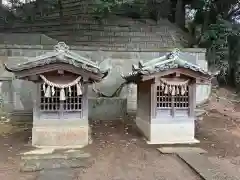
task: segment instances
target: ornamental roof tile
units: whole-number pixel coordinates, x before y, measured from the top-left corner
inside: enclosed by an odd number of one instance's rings
[[[141,61],[139,61],[138,66],[134,64],[132,67],[132,72],[121,76],[127,81],[132,81],[130,80],[134,78],[143,75],[150,75],[159,72],[165,71],[171,69],[182,68],[189,69],[193,71],[198,72],[204,75],[211,76],[210,72],[206,71],[199,66],[193,63],[184,60],[185,55],[182,53],[177,49],[175,49],[175,50],[161,57],[153,59],[144,63]]]
[[[20,57],[22,58],[17,57],[11,57],[11,59],[15,59],[17,58],[17,60],[12,61],[8,61],[8,62],[4,64],[6,69],[11,72],[17,72],[30,69],[33,68],[55,63],[63,63],[70,64],[76,67],[82,68],[93,73],[105,73],[108,71],[107,66],[104,67],[100,64],[81,56],[78,54],[74,52],[69,50],[69,46],[68,46],[63,42],[59,42],[58,44],[54,46],[54,50],[52,51],[36,57]]]

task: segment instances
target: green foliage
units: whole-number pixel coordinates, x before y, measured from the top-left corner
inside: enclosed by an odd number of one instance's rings
[[[226,61],[227,59],[228,53],[228,49],[227,38],[229,34],[231,34],[230,28],[226,25],[220,21],[219,21],[215,24],[211,24],[206,32],[204,32],[203,36],[203,40],[208,48],[208,54],[209,54],[211,58],[209,58],[209,65],[220,65]],[[211,55],[213,55],[216,57],[211,57]]]
[[[191,22],[189,30],[192,36],[192,46],[195,46],[207,48],[207,58],[210,66],[213,66],[221,71],[218,77],[219,82],[224,84],[231,85],[235,85],[240,84],[240,58],[239,47],[240,49],[239,40],[239,35],[240,29],[238,24],[236,24],[236,19],[240,19],[240,8],[238,0],[194,0],[191,7],[196,10],[195,16],[193,22]],[[236,52],[236,47],[239,49]],[[237,39],[239,41],[234,41]]]
[[[57,0],[38,0],[25,4],[21,2],[23,1],[17,0],[8,0],[10,5],[9,9],[8,7],[8,12],[12,14],[14,18],[12,19],[18,19],[29,20],[34,21],[36,16],[44,16],[44,14],[49,12],[54,9],[57,5]],[[1,7],[4,9],[6,9],[7,8]]]
[[[129,8],[129,5],[133,5],[137,3],[142,0],[95,0],[93,10],[97,16],[102,17],[106,16],[114,11],[115,12],[122,8]]]

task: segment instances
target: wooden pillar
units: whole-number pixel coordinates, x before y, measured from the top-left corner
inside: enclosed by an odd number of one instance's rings
[[[183,29],[185,26],[185,2],[184,4],[183,0],[177,0],[176,7],[175,16],[174,20],[175,18],[175,23],[181,28]]]
[[[189,86],[189,115],[190,117],[194,117],[195,116],[196,100],[196,84],[195,82],[193,83]]]
[[[87,96],[88,92],[88,84],[85,84],[84,86],[84,90],[82,98],[82,104],[83,102],[82,107],[82,117],[81,118],[88,120],[88,94]]]
[[[151,119],[157,118],[156,117],[156,95],[157,91],[156,93],[157,85],[155,79],[154,79],[151,85]]]

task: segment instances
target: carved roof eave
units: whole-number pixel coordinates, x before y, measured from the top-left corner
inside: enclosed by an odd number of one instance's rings
[[[172,52],[164,56],[157,58],[156,58],[145,63],[144,63],[141,61],[140,60],[137,67],[137,65],[133,65],[132,68],[132,72],[131,72],[126,75],[122,75],[122,79],[123,78],[127,81],[133,81],[137,80],[143,76],[144,75],[152,75],[156,73],[166,71],[171,69],[182,68],[192,70],[192,71],[200,73],[200,74],[208,79],[211,79],[212,75],[211,74],[200,67],[192,63],[179,58],[178,53],[179,53],[177,49]]]
[[[109,69],[102,70],[97,63],[87,59],[87,58],[83,57],[78,54],[71,51],[69,51],[69,47],[64,43],[58,43],[54,48],[56,49],[52,52],[48,52],[40,56],[34,57],[23,57],[21,58],[21,62],[12,66],[9,66],[6,62],[4,65],[6,70],[10,72],[17,72],[45,65],[55,63],[65,63],[70,64],[76,67],[82,68],[93,73],[99,73],[106,74],[108,70]]]

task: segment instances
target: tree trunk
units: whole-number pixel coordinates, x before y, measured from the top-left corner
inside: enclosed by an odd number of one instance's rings
[[[185,2],[184,4],[183,0],[177,0],[176,6],[175,17],[175,21],[178,26],[182,29],[186,28],[185,27]]]
[[[59,14],[61,22],[63,19],[63,13],[62,0],[58,0]]]
[[[175,23],[175,18],[176,10],[177,0],[171,0],[171,9],[170,7],[171,11],[169,14],[169,20],[173,23]]]
[[[229,61],[228,59],[229,66],[229,70],[228,79],[229,85],[236,87],[238,92],[240,91],[240,51],[239,53],[240,45],[240,39],[239,37],[234,35],[235,36],[229,36],[228,38],[229,56]]]

